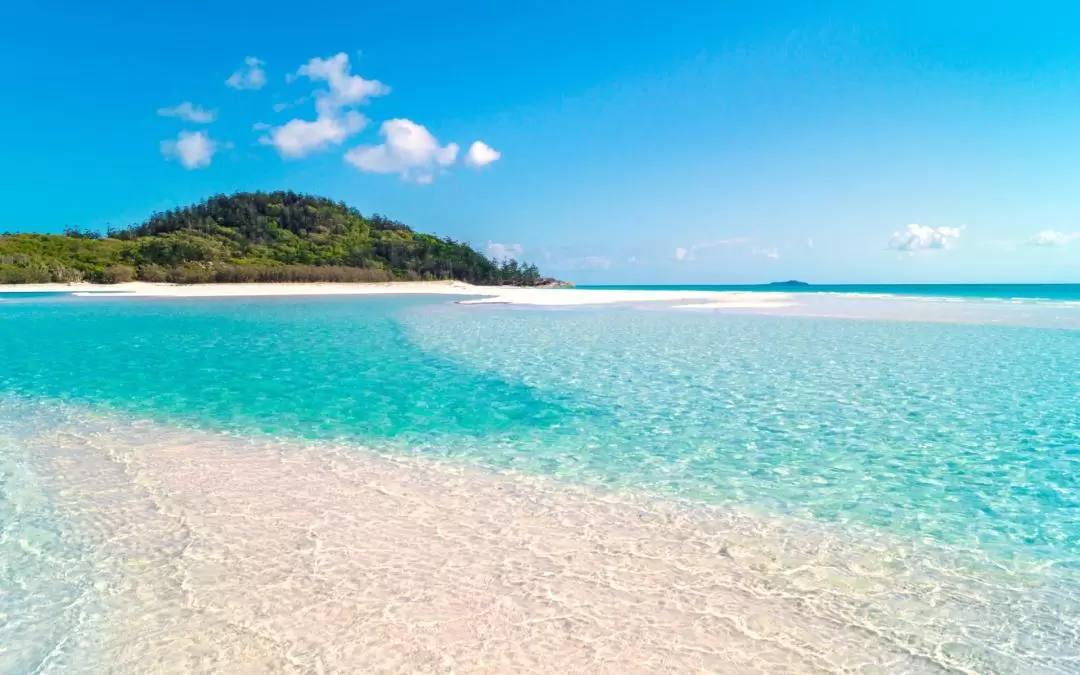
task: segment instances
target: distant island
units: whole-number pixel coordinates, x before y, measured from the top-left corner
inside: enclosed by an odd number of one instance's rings
[[[346,204],[291,191],[223,194],[194,205],[156,214],[140,225],[104,233],[69,228],[62,234],[7,233],[0,235],[0,284],[93,282],[106,284],[136,281],[180,283],[307,282],[362,282],[455,280],[484,285],[549,286],[571,285],[541,275],[536,265],[490,259],[464,242],[415,232],[402,223],[377,215],[365,217]]]
[[[807,282],[796,280],[787,280],[785,281],[778,281],[770,282],[767,286],[785,286],[789,287],[794,286],[807,286],[811,285]]]

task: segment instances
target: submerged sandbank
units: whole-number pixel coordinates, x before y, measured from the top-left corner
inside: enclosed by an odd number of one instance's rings
[[[96,556],[94,601],[85,600],[87,618],[44,665],[69,672],[242,672],[709,672],[732,673],[873,672],[1057,672],[1070,668],[1079,613],[1075,586],[1036,565],[991,561],[978,552],[732,509],[710,509],[643,497],[602,493],[537,477],[495,474],[431,460],[385,457],[356,447],[310,446],[180,429],[46,407],[21,418],[48,427],[24,444],[40,461],[59,510]]]
[[[462,282],[319,283],[273,284],[204,284],[182,285],[139,282],[132,282],[107,286],[91,284],[49,284],[0,286],[0,293],[41,292],[58,292],[84,296],[182,298],[305,296],[438,295],[472,297],[461,304],[500,304],[542,306],[572,306],[692,301],[707,304],[712,308],[764,308],[775,307],[790,300],[789,294],[755,292],[672,290],[602,290],[598,289],[498,287],[473,285]]]
[[[1031,299],[1002,300],[998,299],[839,293],[618,289],[537,288],[478,286],[460,282],[441,282],[234,284],[179,285],[136,282],[106,286],[89,284],[0,285],[0,294],[39,293],[62,293],[81,297],[138,298],[216,298],[430,296],[443,296],[461,305],[498,305],[544,307],[591,307],[614,306],[669,309],[691,312],[748,313],[806,317],[1010,325],[1080,329],[1080,303]]]

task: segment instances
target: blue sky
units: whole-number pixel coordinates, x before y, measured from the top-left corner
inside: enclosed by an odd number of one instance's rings
[[[436,232],[537,262],[545,272],[586,283],[750,283],[797,277],[817,282],[1080,281],[1080,8],[1075,3],[901,2],[723,2],[361,3],[190,2],[179,5],[114,0],[100,3],[5,3],[0,10],[0,73],[4,210],[0,230],[57,231],[67,224],[94,227],[130,224],[152,213],[221,192],[286,188],[320,194]]]

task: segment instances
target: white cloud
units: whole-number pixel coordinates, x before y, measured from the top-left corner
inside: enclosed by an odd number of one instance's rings
[[[375,146],[359,146],[347,152],[344,159],[362,171],[374,173],[398,173],[403,179],[423,183],[430,183],[434,178],[435,169],[453,164],[460,148],[454,142],[441,147],[436,138],[423,126],[406,119],[393,119],[382,123],[380,131],[386,142]]]
[[[347,138],[365,128],[368,122],[367,118],[354,110],[347,109],[367,102],[370,97],[385,95],[390,89],[378,81],[364,79],[350,74],[348,55],[341,53],[329,59],[313,58],[297,71],[296,77],[304,76],[313,81],[325,81],[330,89],[315,92],[317,116],[314,121],[293,119],[283,125],[274,128],[260,139],[260,143],[274,146],[282,157],[293,159],[300,158],[329,147],[342,144]],[[303,97],[280,108],[275,105],[275,110],[298,104],[307,98]],[[424,176],[416,176],[417,181],[422,183]]]
[[[240,90],[257,90],[261,88],[265,85],[267,80],[265,71],[261,67],[265,63],[257,58],[248,56],[245,60],[245,65],[233,73],[226,81],[226,85],[232,88]]]
[[[487,244],[487,253],[489,257],[499,261],[509,259],[515,259],[523,253],[524,249],[521,244],[513,243],[502,243],[489,241]]]
[[[960,237],[963,228],[942,227],[936,228],[914,224],[909,224],[904,230],[895,232],[889,241],[888,247],[894,250],[911,253],[922,251],[940,249],[948,249],[956,239]]]
[[[369,121],[363,116],[353,110],[340,116],[320,116],[314,121],[294,119],[281,126],[273,128],[270,133],[260,138],[260,143],[274,146],[283,157],[291,159],[298,159],[325,148],[343,143],[347,138],[363,129]]]
[[[681,261],[689,261],[694,260],[698,251],[713,248],[736,245],[743,245],[751,242],[750,238],[739,237],[738,238],[722,239],[696,243],[688,247],[680,247],[675,249],[674,254],[675,259]]]
[[[168,159],[177,159],[185,169],[196,169],[208,167],[218,147],[218,143],[212,139],[204,132],[181,131],[175,140],[162,141],[160,145],[161,153]]]
[[[189,122],[198,123],[208,123],[213,122],[216,117],[216,111],[210,110],[206,110],[189,102],[185,101],[174,107],[170,108],[161,108],[157,110],[157,115],[165,117],[175,117]]]
[[[330,91],[319,91],[315,93],[317,110],[320,116],[332,115],[344,107],[365,104],[371,98],[390,94],[390,88],[377,80],[368,80],[356,75],[352,75],[348,54],[339,53],[329,59],[313,58],[297,71],[297,76],[304,76],[313,81],[326,81]]]
[[[468,166],[476,168],[481,168],[496,161],[501,158],[501,153],[495,150],[486,144],[480,141],[475,141],[469,148],[464,159],[464,163]]]
[[[1028,242],[1029,245],[1035,246],[1048,247],[1063,246],[1075,241],[1080,240],[1080,232],[1063,232],[1052,230],[1043,230],[1034,235]]]
[[[257,122],[251,127],[255,131],[262,131],[267,130],[272,128],[271,125],[263,122]]]
[[[756,255],[762,256],[771,260],[777,260],[781,257],[777,248],[754,248],[752,252]]]
[[[815,248],[815,244],[813,239],[811,238],[807,238],[806,243],[807,247],[812,249]]]

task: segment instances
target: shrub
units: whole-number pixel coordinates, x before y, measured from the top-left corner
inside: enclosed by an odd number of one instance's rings
[[[386,270],[330,266],[290,265],[286,266],[264,265],[214,265],[214,281],[221,283],[288,283],[321,282],[349,282],[358,283],[391,281],[392,277]]]
[[[169,270],[162,266],[155,264],[146,264],[139,267],[137,273],[137,278],[141,281],[156,283],[164,283],[168,281],[168,276]]]
[[[48,270],[35,267],[0,266],[0,284],[23,284],[48,283],[52,281],[51,275],[49,274]]]
[[[58,283],[77,283],[85,280],[85,276],[82,271],[64,265],[51,260],[48,269],[51,281]]]
[[[104,268],[99,278],[100,283],[109,284],[124,283],[134,281],[136,277],[136,272],[135,268],[125,265],[115,265]]]
[[[215,280],[214,271],[209,268],[196,265],[185,265],[183,266],[170,268],[167,273],[166,278],[168,282],[179,284],[188,284],[211,283]]]

